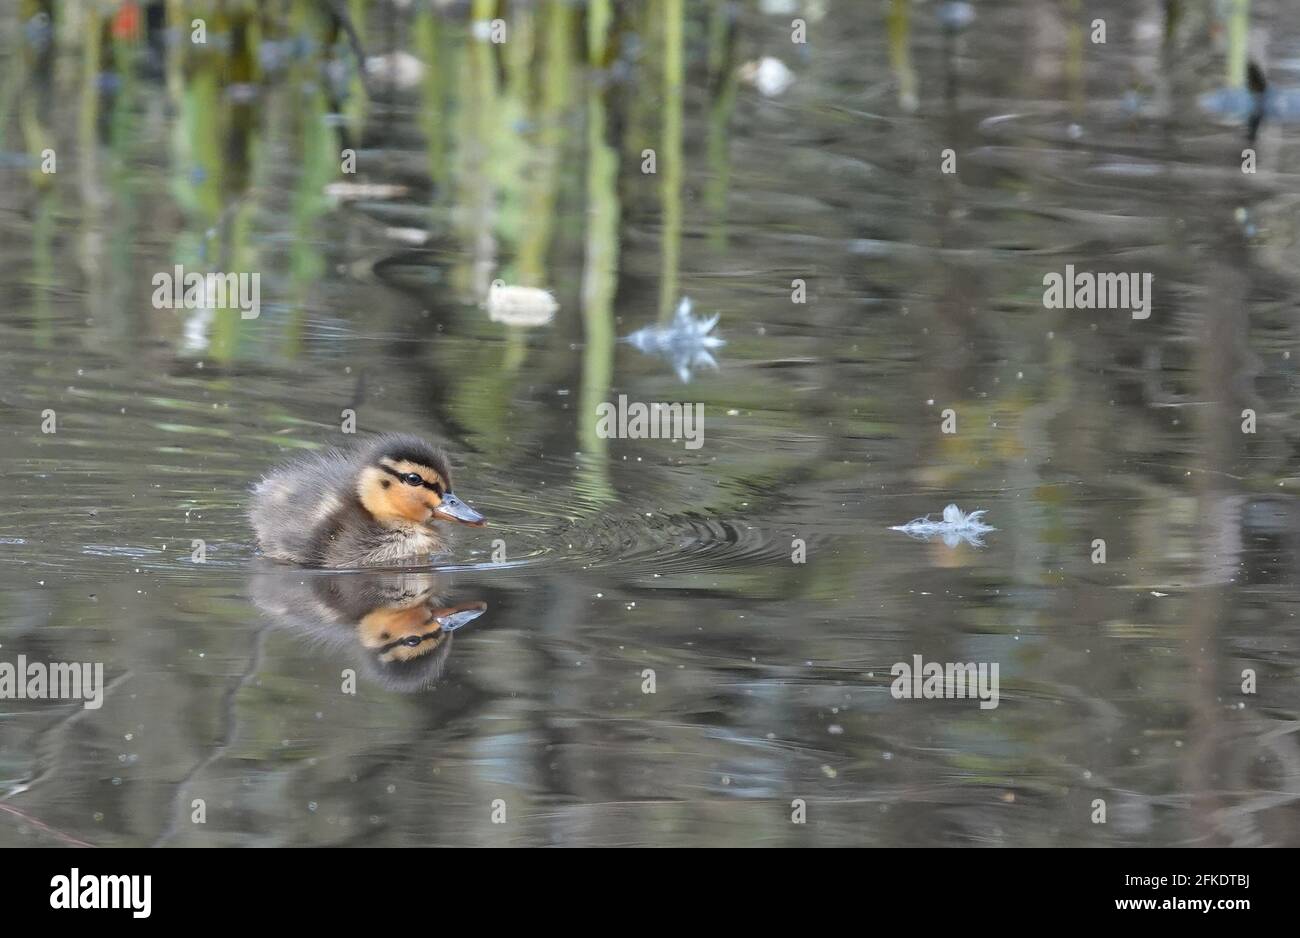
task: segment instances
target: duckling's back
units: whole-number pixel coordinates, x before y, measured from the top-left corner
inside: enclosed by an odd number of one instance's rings
[[[351,502],[355,500],[356,467],[353,460],[336,448],[321,452],[307,454],[275,468],[254,486],[249,514],[252,525],[265,555],[277,559],[301,563],[317,563],[321,558],[314,557],[317,532]]]

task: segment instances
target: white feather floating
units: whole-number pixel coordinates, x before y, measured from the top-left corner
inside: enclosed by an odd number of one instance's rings
[[[683,297],[670,324],[645,327],[621,339],[644,353],[661,356],[671,364],[683,383],[689,382],[694,368],[702,366],[717,369],[718,365],[711,351],[727,344],[722,338],[711,333],[719,321],[720,315],[696,318],[692,315],[692,300]]]
[[[974,546],[983,546],[983,535],[998,530],[982,522],[982,516],[986,514],[986,509],[965,513],[955,504],[950,504],[944,508],[942,520],[931,520],[928,515],[914,519],[906,524],[893,526],[888,529],[905,533],[914,538],[926,540],[941,536],[947,546],[954,547],[963,541]]]

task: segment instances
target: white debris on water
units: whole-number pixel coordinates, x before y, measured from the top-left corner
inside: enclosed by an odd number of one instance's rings
[[[486,304],[490,320],[517,326],[540,326],[550,322],[560,305],[548,290],[531,287],[507,285],[495,280],[490,286]]]
[[[744,64],[738,73],[741,80],[754,86],[764,97],[777,97],[789,89],[795,80],[794,74],[781,60],[771,57],[764,57],[758,60]]]
[[[355,182],[340,181],[327,184],[324,188],[325,196],[341,201],[370,200],[385,200],[399,198],[410,194],[410,187],[398,184]]]
[[[367,76],[383,84],[400,89],[407,89],[413,87],[422,80],[427,70],[424,63],[409,53],[398,51],[383,55],[369,56],[365,61],[365,68]]]
[[[939,4],[935,12],[942,26],[950,30],[957,31],[963,30],[971,25],[976,17],[975,8],[971,3],[958,0],[950,0]]]
[[[692,314],[692,300],[684,297],[679,303],[673,321],[665,326],[658,325],[646,327],[627,336],[622,339],[644,353],[658,355],[670,362],[682,383],[689,382],[693,368],[703,365],[717,370],[718,365],[710,350],[724,346],[726,342],[718,336],[710,334],[721,317],[717,314],[708,318],[703,317],[696,319]]]
[[[954,503],[944,508],[942,520],[931,520],[928,515],[914,519],[906,524],[891,526],[890,530],[900,531],[914,538],[925,540],[941,537],[947,546],[954,547],[963,541],[974,546],[983,546],[983,535],[998,530],[982,521],[982,516],[986,514],[986,509],[965,513]]]

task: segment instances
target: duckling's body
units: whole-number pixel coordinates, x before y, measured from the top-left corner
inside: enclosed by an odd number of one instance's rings
[[[312,566],[335,567],[396,565],[421,558],[446,549],[445,537],[434,525],[439,520],[478,526],[484,518],[452,494],[449,466],[442,454],[418,437],[387,434],[348,451],[333,449],[300,457],[272,471],[255,487],[249,515],[263,553],[272,558]]]

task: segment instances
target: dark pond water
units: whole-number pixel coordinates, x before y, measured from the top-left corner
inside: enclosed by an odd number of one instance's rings
[[[539,4],[510,14],[504,44],[476,38],[464,6],[348,3],[370,72],[365,95],[344,32],[312,2],[269,2],[260,16],[214,15],[205,48],[143,14],[100,20],[24,0],[0,13],[0,465],[0,662],[102,662],[102,707],[65,700],[0,699],[0,845],[1155,845],[1300,844],[1300,454],[1295,131],[1279,118],[1259,128],[1257,174],[1241,172],[1246,122],[1203,100],[1236,80],[1249,49],[1279,90],[1300,82],[1300,23],[1265,8],[1219,23],[1209,3],[1117,2],[981,2],[966,29],[946,32],[936,3],[647,3],[599,28],[601,5]],[[378,431],[418,432],[450,452],[460,493],[491,519],[431,570],[371,575],[298,570],[259,559],[244,513],[249,485],[283,457]],[[1151,313],[1044,307],[1044,275],[1075,269],[1152,273]],[[260,274],[260,311],[155,308],[153,277],[176,266]],[[619,398],[703,405],[703,444],[599,436],[595,407]],[[923,660],[998,664],[1000,704],[894,697],[892,666]],[[483,602],[485,614],[405,664],[377,656],[366,618]],[[683,382],[671,357],[617,339],[671,319],[683,295],[725,342]],[[980,546],[889,530],[955,503],[994,527]],[[560,308],[530,325],[486,302],[492,281],[551,289]],[[808,43],[791,43],[792,18],[807,19]],[[1107,43],[1090,41],[1094,17],[1107,19]]]

